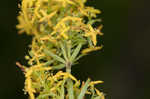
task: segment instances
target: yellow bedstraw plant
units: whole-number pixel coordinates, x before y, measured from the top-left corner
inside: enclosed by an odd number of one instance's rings
[[[93,23],[101,21],[98,19],[96,19],[96,14],[100,14],[101,11],[85,5],[86,0],[22,0],[19,6],[20,10],[18,18],[19,24],[16,26],[19,30],[19,34],[25,33],[32,36],[32,43],[30,46],[29,54],[25,56],[25,57],[28,62],[28,66],[21,65],[18,61],[16,64],[21,68],[25,75],[25,86],[24,91],[29,94],[29,99],[86,99],[88,96],[91,99],[104,99],[104,94],[94,87],[95,84],[103,83],[103,81],[91,81],[89,78],[85,83],[78,80],[71,74],[71,70],[72,66],[76,64],[79,59],[83,56],[88,54],[89,52],[99,50],[104,46],[98,45],[97,36],[102,36],[103,34],[101,31],[102,25],[97,27],[93,27]],[[66,68],[65,72],[61,69]]]

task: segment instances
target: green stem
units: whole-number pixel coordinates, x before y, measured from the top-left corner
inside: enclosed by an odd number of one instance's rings
[[[67,80],[67,87],[69,99],[74,99],[74,94],[73,87],[73,83],[71,79],[69,77]],[[70,73],[71,75],[71,62],[67,62],[66,67],[66,72]]]
[[[70,73],[71,75],[71,62],[67,62],[66,65],[66,72]]]

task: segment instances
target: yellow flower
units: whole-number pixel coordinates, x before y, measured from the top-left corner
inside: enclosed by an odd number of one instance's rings
[[[98,35],[97,30],[96,32],[90,24],[88,24],[89,32],[85,33],[85,37],[90,37],[94,45],[95,47],[97,43],[97,33]]]
[[[95,9],[92,7],[85,7],[81,4],[79,5],[82,7],[79,7],[79,11],[84,15],[88,17],[91,16],[92,17],[96,17],[96,14],[100,14],[102,12],[100,10],[96,9]]]
[[[66,4],[77,5],[75,3],[70,0],[55,0],[58,2],[63,3],[61,4],[65,7],[68,5]]]
[[[36,65],[31,67],[27,69],[26,68],[26,72],[25,77],[26,77],[25,84],[25,89],[28,93],[31,99],[35,99],[34,93],[36,92],[34,88],[32,88],[32,81],[31,76],[33,72],[38,71],[45,71],[53,69],[50,67],[41,67],[42,64],[39,65]]]
[[[32,84],[31,77],[27,77],[25,81],[25,86],[26,84],[25,89],[27,92],[28,92],[31,99],[35,99],[34,93],[37,92],[32,88]]]
[[[104,35],[101,31],[103,26],[101,24],[96,30],[92,25],[85,23],[84,17],[91,18],[92,23],[96,21],[92,19],[98,14],[102,12],[92,7],[86,7],[84,3],[88,0],[22,0],[21,10],[18,19],[19,23],[16,27],[20,30],[19,33],[25,32],[33,36],[32,43],[30,47],[29,55],[26,58],[30,67],[25,67],[16,62],[16,64],[24,71],[25,77],[25,90],[29,95],[29,99],[35,99],[41,97],[45,99],[49,98],[49,96],[44,97],[47,93],[47,90],[40,90],[44,88],[49,89],[48,93],[52,92],[53,96],[50,98],[55,99],[61,96],[61,97],[69,99],[71,90],[76,93],[72,95],[74,98],[82,92],[82,87],[84,91],[84,85],[86,90],[86,92],[83,92],[85,96],[88,94],[92,95],[93,91],[98,97],[99,96],[104,99],[104,95],[98,90],[93,88],[95,84],[103,83],[103,81],[89,81],[87,84],[83,82],[82,85],[69,71],[66,65],[66,72],[64,72],[59,69],[58,71],[48,65],[52,65],[57,66],[61,65],[65,66],[70,59],[68,58],[77,57],[78,53],[86,54],[92,51],[100,50],[104,46],[97,46],[97,35]],[[84,42],[83,46],[91,46],[88,48],[82,49],[82,47],[80,51],[80,46],[76,48],[76,44],[77,45],[83,41],[87,42],[90,38],[90,44]],[[50,50],[54,54],[47,55],[44,51],[44,49]],[[65,64],[62,64],[57,60],[61,60],[65,56],[67,62],[62,62]],[[62,47],[59,43],[63,43]],[[57,73],[53,75],[53,71]],[[69,92],[67,91],[69,87]]]
[[[103,25],[100,25],[97,30],[97,33],[102,36],[103,34],[101,31],[103,27]]]
[[[92,81],[92,83],[91,81],[89,85],[93,85],[103,83],[103,81]]]
[[[57,45],[57,43],[58,43],[56,39],[50,35],[46,35],[46,36],[40,38],[40,40],[44,40],[43,41],[47,40]]]
[[[66,28],[60,33],[61,34],[57,36],[57,38],[61,38],[59,37],[62,36],[66,39],[70,38],[66,35],[68,34],[64,34],[71,28],[69,27]]]
[[[93,51],[99,50],[103,48],[103,46],[97,46],[99,47],[94,47],[83,49],[81,53],[84,54],[86,54]]]
[[[105,99],[104,94],[97,89],[95,88],[96,93],[102,98],[100,99]]]
[[[39,22],[43,22],[44,20],[48,20],[49,22],[50,18],[51,18],[58,12],[56,11],[55,11],[49,14],[49,15],[45,12],[42,10],[39,11],[43,14],[44,17],[39,20]]]

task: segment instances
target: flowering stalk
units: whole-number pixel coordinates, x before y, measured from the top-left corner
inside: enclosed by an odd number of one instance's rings
[[[97,36],[102,36],[103,34],[101,31],[102,25],[97,27],[93,27],[93,23],[101,21],[98,19],[96,19],[96,14],[100,14],[101,12],[93,7],[85,6],[84,4],[87,0],[22,0],[22,4],[20,6],[21,10],[18,17],[19,24],[16,26],[19,30],[19,34],[24,33],[24,32],[29,35],[32,35],[32,43],[30,46],[29,54],[24,57],[28,60],[28,66],[24,66],[17,62],[16,64],[22,69],[26,77],[25,84],[25,90],[28,94],[30,99],[84,99],[89,96],[93,99],[104,99],[104,94],[94,87],[95,84],[103,83],[103,81],[92,81],[89,79],[85,82],[81,82],[74,77],[71,73],[71,69],[73,65],[75,65],[80,58],[93,51],[100,50],[103,46],[97,45]],[[61,71],[64,68],[66,68],[66,72]],[[87,20],[84,19],[87,18]]]

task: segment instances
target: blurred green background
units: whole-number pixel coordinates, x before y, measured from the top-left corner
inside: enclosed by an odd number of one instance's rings
[[[85,80],[89,77],[95,80],[102,80],[106,83],[96,86],[106,93],[106,99],[149,99],[150,97],[149,91],[150,85],[149,87],[150,80],[149,76],[150,66],[149,68],[150,63],[149,58],[150,60],[149,34],[150,36],[150,14],[148,9],[150,9],[148,1],[144,0],[140,1],[136,0],[127,1],[129,0],[89,0],[88,5],[92,5],[96,8],[101,9],[103,13],[98,17],[102,18],[104,26],[103,32],[105,33],[105,37],[102,38],[105,43],[105,48],[101,51],[94,52],[80,60],[80,64],[76,65],[73,69],[74,74],[78,79]],[[19,9],[17,7],[18,3],[22,0],[4,0],[0,2],[0,64],[0,99],[27,99],[27,96],[24,95],[22,90],[24,86],[24,75],[20,70],[15,64],[16,61],[21,61],[19,62],[24,63],[24,57],[27,52],[28,46],[31,42],[31,38],[25,35],[18,35],[15,26],[17,23],[16,17],[18,13]]]

